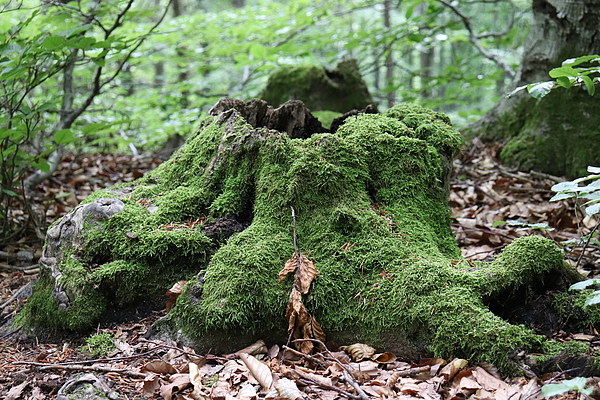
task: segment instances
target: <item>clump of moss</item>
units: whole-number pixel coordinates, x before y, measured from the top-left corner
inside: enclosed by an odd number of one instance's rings
[[[80,350],[88,353],[90,357],[103,357],[107,355],[111,352],[116,349],[113,339],[111,334],[107,333],[102,333],[100,334],[95,334],[85,339],[86,345],[81,347]]]
[[[319,66],[311,65],[284,65],[270,75],[267,84],[260,97],[272,105],[276,107],[290,100],[301,100],[313,112],[327,110],[340,113],[344,113],[354,109],[360,110],[373,103],[373,101],[365,83],[361,77],[358,66],[355,60],[348,60],[339,63],[335,69],[329,70]]]

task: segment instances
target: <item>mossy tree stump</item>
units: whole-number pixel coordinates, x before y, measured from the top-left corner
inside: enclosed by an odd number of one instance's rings
[[[363,114],[347,118],[335,133],[313,133],[293,140],[288,133],[259,126],[250,109],[263,105],[225,99],[214,108],[218,113],[227,101],[231,109],[209,117],[173,157],[139,181],[95,193],[84,203],[123,204],[122,211],[85,218],[78,240],[63,234],[69,230],[68,217],[51,229],[42,264],[47,266],[22,317],[31,324],[76,329],[91,328],[106,310],[162,292],[180,278],[190,279],[169,318],[168,326],[202,351],[225,352],[235,350],[259,338],[285,342],[287,325],[284,314],[292,281],[277,284],[278,273],[294,251],[290,206],[296,210],[298,245],[320,271],[304,303],[331,339],[346,343],[360,341],[408,356],[432,355],[490,361],[507,371],[512,364],[508,356],[519,349],[543,350],[543,338],[525,327],[507,323],[489,310],[486,302],[523,285],[532,285],[542,277],[564,278],[574,274],[563,261],[561,252],[551,241],[533,236],[516,240],[492,263],[469,263],[462,258],[451,231],[447,203],[450,162],[460,143],[446,116],[414,105],[398,105],[381,115]]]

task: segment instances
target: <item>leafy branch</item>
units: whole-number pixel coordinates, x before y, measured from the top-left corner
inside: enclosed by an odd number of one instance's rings
[[[537,99],[543,98],[553,89],[560,87],[567,88],[585,86],[589,95],[592,96],[595,94],[595,86],[599,84],[600,80],[600,56],[596,55],[589,55],[565,60],[560,67],[552,69],[549,73],[550,77],[556,79],[551,81],[538,82],[521,86],[515,89],[506,96],[509,97],[522,90],[527,89],[531,96]],[[581,64],[597,64],[592,66],[582,67]]]

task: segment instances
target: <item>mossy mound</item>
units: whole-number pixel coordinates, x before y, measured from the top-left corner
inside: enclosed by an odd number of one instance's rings
[[[347,60],[339,63],[335,69],[328,70],[320,66],[310,65],[289,65],[283,66],[270,75],[267,84],[260,97],[272,106],[278,106],[290,100],[300,100],[312,111],[330,111],[342,113],[355,109],[363,109],[374,102],[360,74],[358,66],[355,60]]]
[[[365,114],[348,117],[335,133],[316,133],[305,139],[291,139],[288,134],[251,125],[234,109],[209,117],[172,158],[132,185],[95,193],[86,203],[118,197],[125,209],[105,218],[94,219],[83,231],[82,247],[59,246],[65,255],[56,259],[61,275],[45,273],[23,315],[32,323],[82,329],[93,325],[104,308],[117,306],[134,289],[137,296],[144,296],[166,279],[191,278],[167,323],[202,351],[227,352],[258,339],[286,341],[284,312],[292,284],[289,280],[277,285],[278,273],[293,253],[291,206],[296,210],[299,247],[320,271],[304,303],[331,338],[342,342],[361,341],[409,356],[432,355],[491,361],[507,372],[512,364],[508,356],[518,349],[539,349],[544,339],[525,327],[507,323],[487,309],[487,302],[523,285],[533,285],[549,274],[565,278],[574,272],[563,262],[561,251],[550,241],[536,236],[516,240],[492,263],[471,264],[462,258],[451,231],[447,200],[448,166],[461,141],[446,116],[414,105],[399,105],[381,115]],[[69,300],[60,308],[51,295],[58,282]]]

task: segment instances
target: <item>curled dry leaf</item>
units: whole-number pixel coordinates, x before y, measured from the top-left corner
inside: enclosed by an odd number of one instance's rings
[[[341,346],[340,349],[346,352],[351,357],[353,361],[357,362],[361,361],[365,359],[370,359],[374,356],[375,352],[374,348],[365,344],[358,343],[348,346]]]
[[[442,368],[438,375],[443,376],[446,382],[452,380],[459,370],[463,368],[468,364],[467,360],[456,358]]]
[[[264,354],[268,352],[268,350],[264,341],[262,340],[258,340],[258,341],[249,346],[234,353],[236,357],[240,355],[238,354],[244,353],[253,355],[260,354]]]
[[[167,290],[166,294],[169,298],[166,303],[166,311],[169,312],[175,304],[177,300],[177,299],[182,292],[187,282],[188,281],[179,281],[173,285],[169,290]]]
[[[287,378],[281,378],[276,382],[275,387],[278,392],[280,397],[287,399],[294,400],[303,396],[302,392],[298,388],[295,382]]]
[[[172,365],[162,360],[153,360],[142,367],[141,370],[143,372],[153,372],[159,374],[177,374],[178,372]]]
[[[253,385],[248,383],[245,383],[240,389],[237,397],[241,400],[249,400],[253,399],[257,397],[257,392]]]
[[[143,396],[148,398],[153,397],[156,392],[161,386],[160,380],[158,375],[151,373],[144,379],[142,387],[142,392]]]
[[[189,378],[190,382],[193,386],[193,392],[189,395],[195,400],[204,400],[205,396],[201,393],[204,386],[202,382],[203,377],[198,367],[195,363],[188,363],[189,373]]]
[[[241,353],[239,356],[255,379],[259,382],[264,389],[267,390],[271,388],[273,381],[273,377],[271,371],[268,366],[258,360],[254,357],[245,353]]]
[[[182,390],[186,388],[190,383],[189,374],[175,374],[170,377],[171,384],[160,386],[160,393],[162,397],[166,400],[170,400],[173,398],[173,394]]]
[[[386,364],[391,363],[395,361],[397,357],[393,353],[389,352],[384,352],[386,353],[376,354],[371,358],[378,363],[382,364]]]

